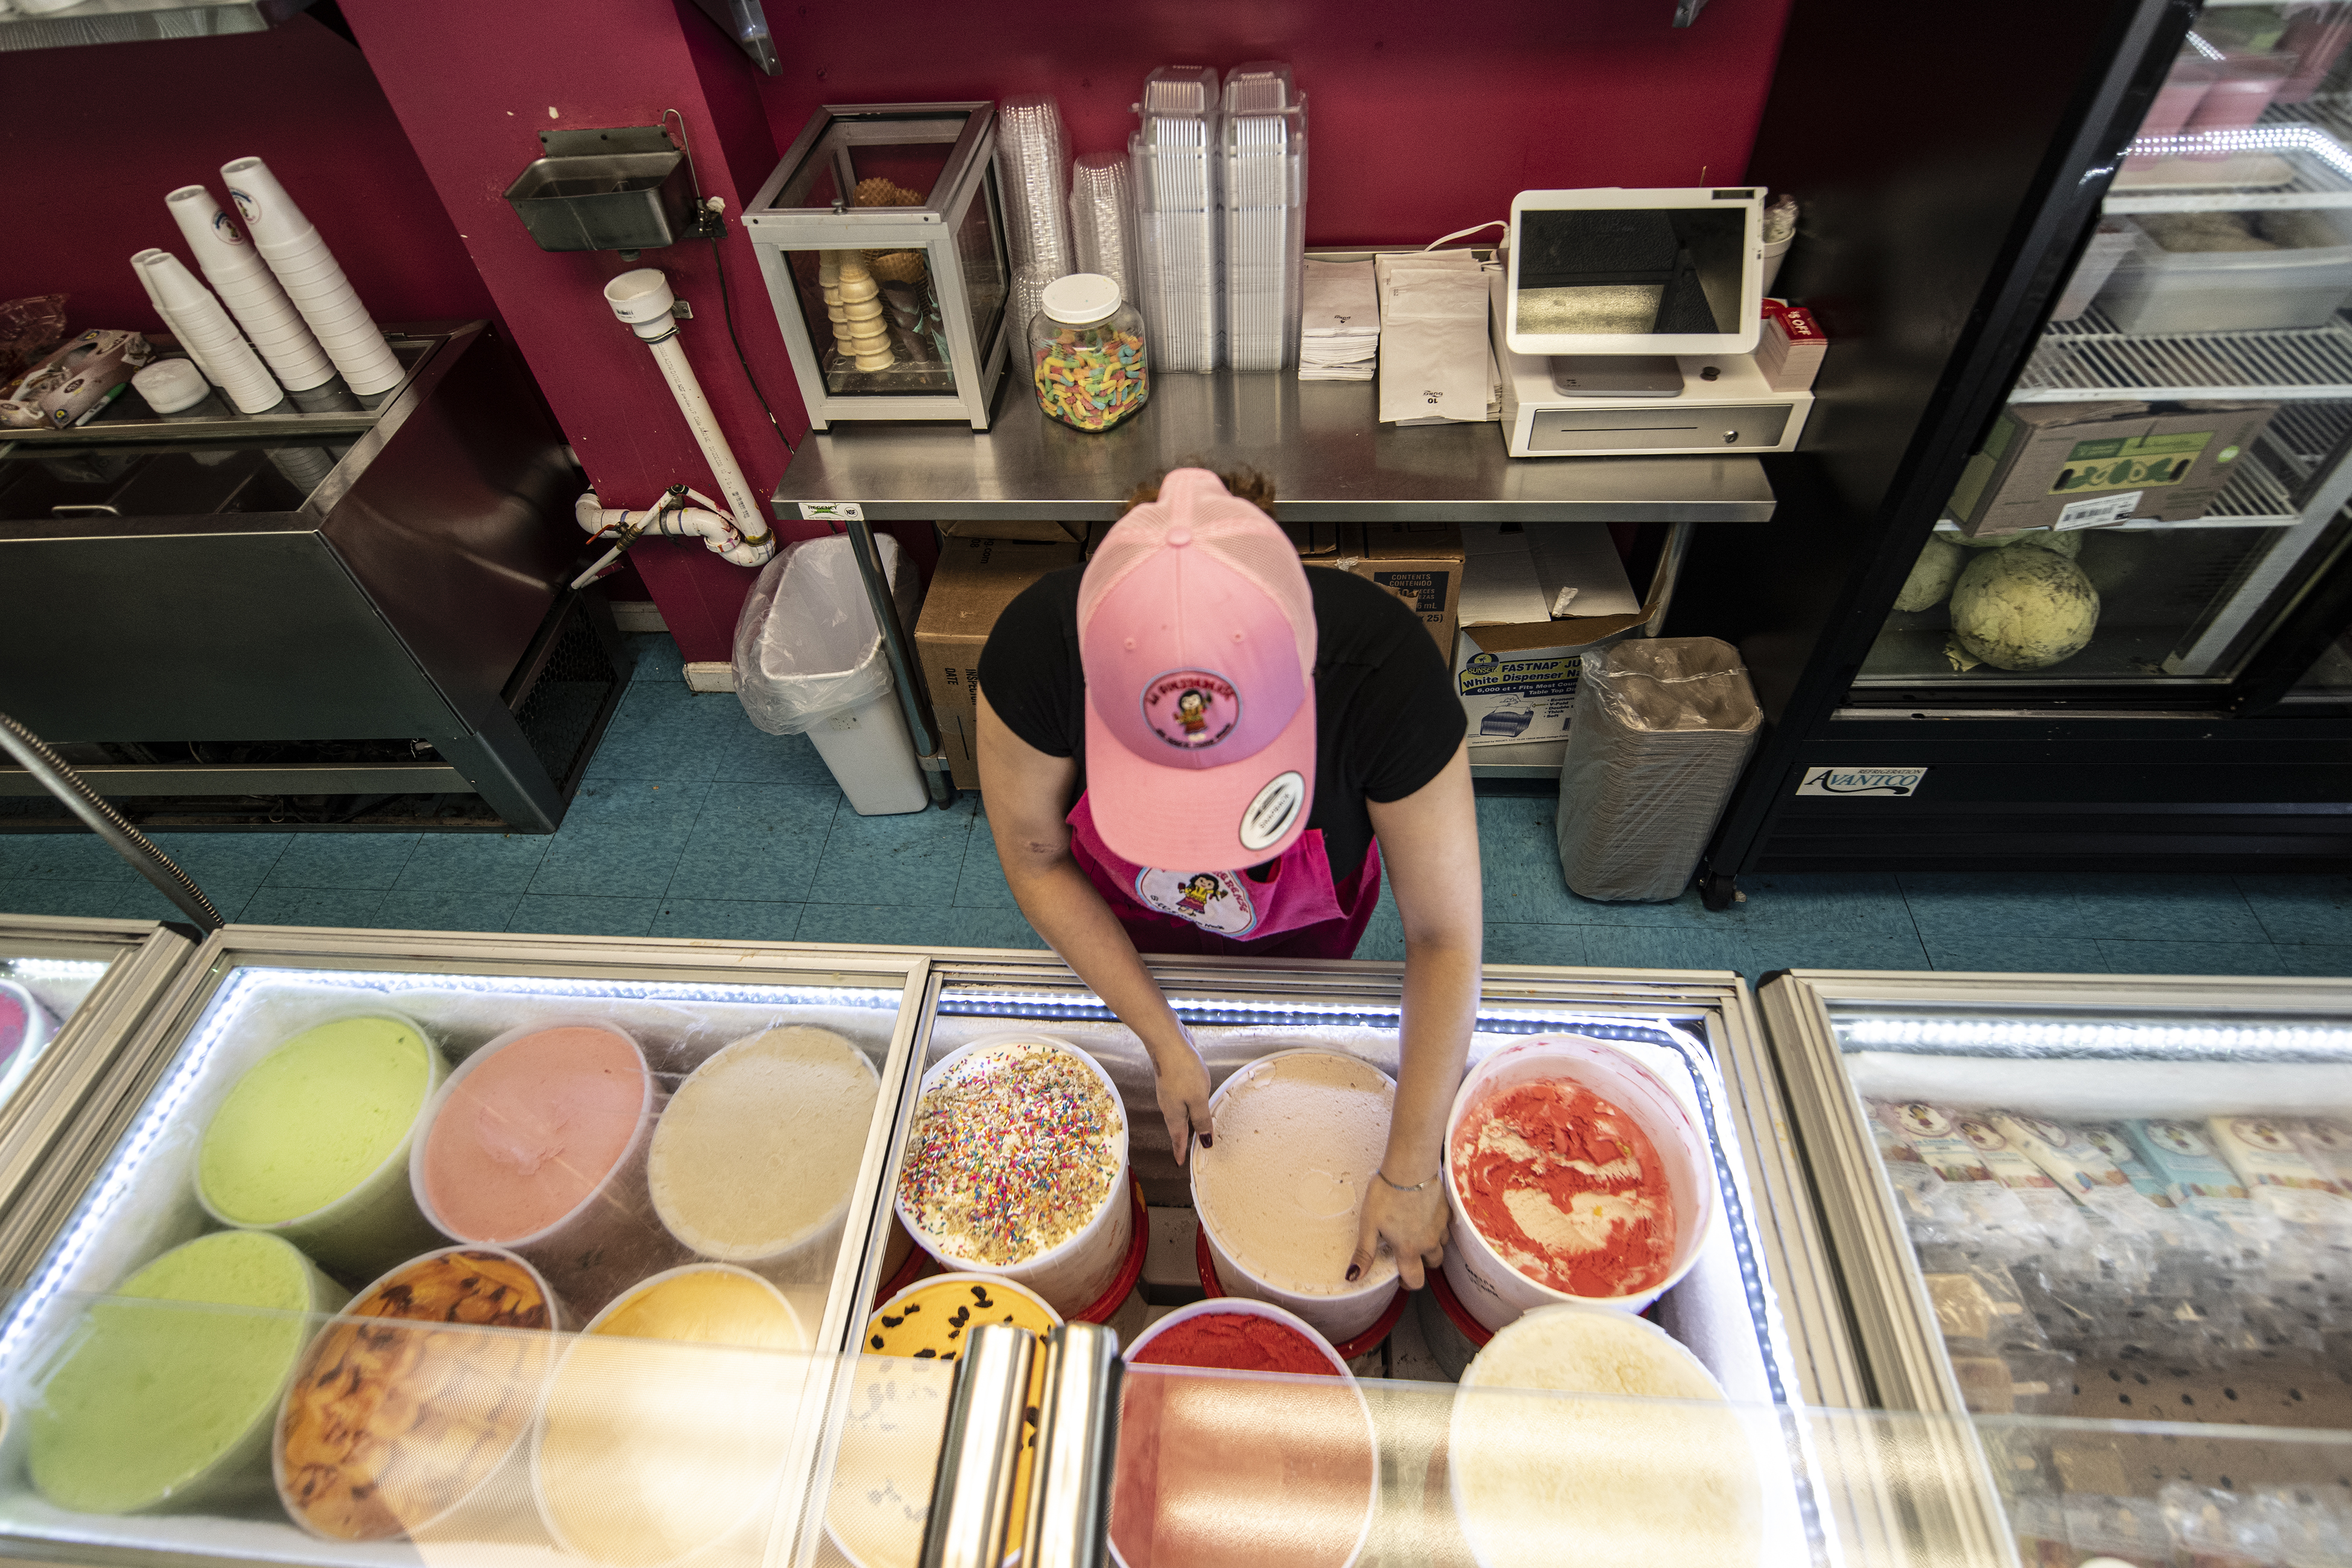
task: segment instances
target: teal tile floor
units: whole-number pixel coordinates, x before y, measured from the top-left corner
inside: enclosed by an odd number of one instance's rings
[[[688,693],[674,644],[638,636],[636,675],[561,831],[554,836],[168,834],[157,837],[230,919],[257,923],[963,946],[1040,947],[1003,879],[977,797],[967,794],[953,810],[868,819],[848,810],[808,742],[756,731],[730,696]],[[1604,905],[1569,894],[1559,875],[1549,799],[1496,795],[1479,799],[1489,961],[1612,967],[1738,969],[1750,976],[1784,967],[2352,976],[2352,877],[2166,875],[1787,875],[1748,879],[1746,903],[1710,915],[1691,893],[1670,904]],[[165,918],[175,913],[134,872],[87,835],[0,836],[0,909],[24,913]],[[1359,956],[1402,958],[1401,925],[1385,899]]]

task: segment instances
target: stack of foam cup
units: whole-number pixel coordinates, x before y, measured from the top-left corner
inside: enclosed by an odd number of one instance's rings
[[[250,415],[268,411],[284,400],[283,390],[241,335],[219,301],[192,275],[179,258],[165,251],[142,252],[142,270],[175,335],[240,412]]]
[[[336,369],[272,273],[211,193],[199,184],[173,191],[165,199],[206,279],[278,379],[289,391],[309,391],[334,378]]]
[[[211,384],[218,385],[220,379],[200,351],[189,346],[184,331],[172,311],[163,303],[161,295],[148,271],[149,261],[170,254],[159,248],[151,248],[136,254],[131,258],[134,275],[146,293],[164,329]]]
[[[364,396],[386,391],[399,384],[404,373],[320,235],[258,157],[248,157],[226,163],[221,171],[254,245],[352,393]]]

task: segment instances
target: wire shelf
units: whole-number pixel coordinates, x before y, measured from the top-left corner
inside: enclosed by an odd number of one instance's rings
[[[2306,477],[2321,464],[2328,461],[2352,433],[2352,404],[2315,402],[2290,404],[2277,412],[2263,434],[2267,442],[2286,458],[2296,477]]]
[[[2011,395],[2013,404],[2110,400],[2297,400],[2352,398],[2352,331],[2340,316],[2319,327],[2236,331],[2136,335],[2124,333],[2095,305],[2072,322],[2053,322]]]
[[[2118,531],[2165,531],[2193,529],[2289,527],[2302,521],[2283,481],[2251,453],[2239,462],[2231,479],[2209,511],[2200,518],[2173,521],[2136,518],[2110,527]],[[1958,532],[1958,521],[1947,515],[1935,525],[1938,531]]]

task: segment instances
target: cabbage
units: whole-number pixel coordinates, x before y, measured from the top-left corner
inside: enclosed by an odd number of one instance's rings
[[[1969,556],[1944,533],[1930,534],[1893,605],[1896,611],[1919,612],[1932,608],[1946,597]]]
[[[2080,651],[2093,638],[2100,606],[2099,595],[2083,572],[2067,556],[2049,549],[2021,549],[1987,552],[1967,564],[1952,590],[1950,613],[1955,638],[1970,656],[2005,671],[2036,669],[2055,666]]]

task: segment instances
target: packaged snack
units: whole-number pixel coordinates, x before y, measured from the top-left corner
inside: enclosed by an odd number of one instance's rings
[[[2296,1223],[2316,1225],[2352,1222],[2352,1203],[2294,1143],[2288,1119],[2260,1116],[2211,1117],[2205,1125],[2211,1143],[2255,1199],[2273,1212]]]
[[[2054,1122],[2016,1112],[1995,1110],[1989,1117],[1995,1131],[2062,1188],[2079,1196],[2103,1191],[2129,1190],[2130,1184],[2123,1172],[2082,1132]]]
[[[2159,1208],[2171,1209],[2178,1206],[2163,1181],[2140,1160],[2118,1127],[2109,1124],[2084,1126],[2081,1135],[2122,1173],[2132,1188]]]
[[[2121,1131],[2137,1153],[2159,1176],[2177,1203],[2187,1205],[2199,1200],[2245,1200],[2249,1194],[2230,1167],[2212,1152],[2200,1128],[2191,1123],[2158,1119],[2123,1122]]]

